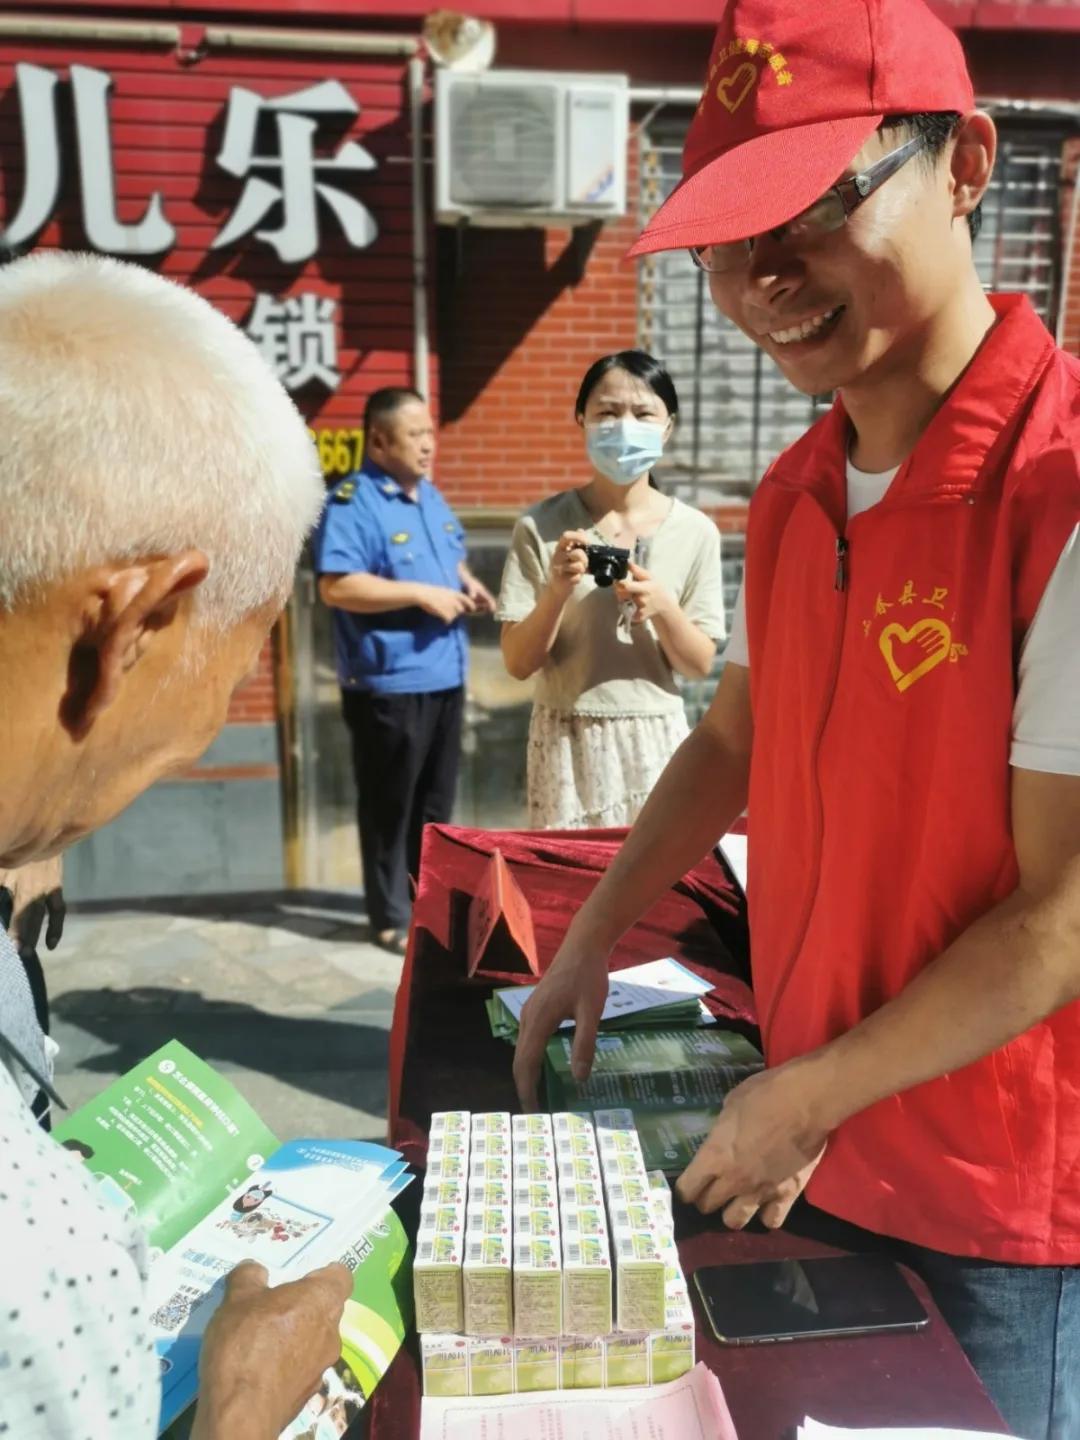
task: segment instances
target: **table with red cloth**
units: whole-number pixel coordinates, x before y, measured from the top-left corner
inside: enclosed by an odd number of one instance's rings
[[[482,970],[468,980],[464,948],[469,903],[497,846],[531,907],[541,969],[551,962],[571,918],[590,893],[624,838],[624,832],[499,832],[428,826],[410,941],[396,1004],[391,1040],[389,1140],[421,1174],[425,1165],[427,1129],[433,1110],[515,1110],[511,1048],[492,1036],[483,1002],[494,986],[531,978]],[[841,1425],[939,1425],[1006,1433],[1005,1426],[920,1281],[910,1277],[932,1319],[920,1332],[745,1347],[722,1346],[713,1340],[696,1299],[697,1356],[719,1375],[741,1440],[787,1440],[806,1416]],[[716,984],[707,1001],[723,1026],[755,1034],[744,898],[721,856],[712,856],[683,878],[624,939],[612,958],[613,969],[671,954]],[[676,1234],[686,1277],[701,1266],[756,1259],[802,1258],[832,1253],[828,1246],[793,1235],[726,1231],[718,1220],[676,1204]],[[413,1440],[418,1435],[421,1391],[417,1344],[412,1336],[378,1387],[366,1412],[369,1440]],[[420,1184],[407,1191],[409,1219],[415,1227]]]

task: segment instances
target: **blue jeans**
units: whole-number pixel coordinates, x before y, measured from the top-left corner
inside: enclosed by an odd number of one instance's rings
[[[1018,1266],[951,1256],[912,1245],[899,1245],[896,1257],[920,1275],[1010,1429],[1024,1440],[1080,1440],[1080,1267]]]
[[[885,1252],[914,1271],[924,1282],[1011,1431],[1024,1440],[1080,1440],[1080,1267],[1022,1266],[953,1256],[864,1231],[803,1203],[796,1207],[789,1223],[791,1230],[848,1250]]]

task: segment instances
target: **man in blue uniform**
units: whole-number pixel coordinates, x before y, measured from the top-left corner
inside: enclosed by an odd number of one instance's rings
[[[339,483],[331,493],[315,545],[320,598],[333,610],[336,657],[345,720],[351,733],[365,889],[374,939],[387,949],[403,950],[410,912],[409,875],[418,873],[422,826],[451,818],[459,762],[467,652],[464,616],[494,610],[494,597],[468,569],[462,525],[428,476],[435,449],[434,427],[427,404],[416,391],[397,387],[378,390],[368,400],[364,414],[365,460],[360,471]]]

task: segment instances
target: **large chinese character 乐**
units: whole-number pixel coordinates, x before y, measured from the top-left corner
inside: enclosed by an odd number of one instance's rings
[[[315,140],[319,117],[359,114],[359,106],[338,81],[326,82],[269,100],[243,87],[232,88],[218,164],[245,184],[235,210],[210,247],[219,250],[250,233],[273,248],[282,262],[299,263],[314,257],[319,248],[318,198],[331,208],[352,247],[365,248],[377,238],[377,226],[366,205],[337,185],[326,183],[321,176],[339,177],[376,168],[373,157],[356,141],[347,141],[330,158],[316,158]],[[273,115],[276,141],[275,153],[256,154],[256,136],[263,111]],[[280,224],[260,229],[273,206],[281,204]],[[256,171],[271,171],[275,179],[267,179]]]

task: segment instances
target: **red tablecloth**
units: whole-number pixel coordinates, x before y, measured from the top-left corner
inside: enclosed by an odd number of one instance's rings
[[[440,1099],[448,1085],[475,1098],[492,1075],[509,1078],[509,1049],[490,1035],[482,1002],[498,976],[488,971],[469,982],[465,974],[465,936],[469,900],[495,847],[500,849],[531,908],[541,969],[551,962],[572,916],[592,891],[627,832],[496,832],[430,825],[425,831],[421,873],[408,952],[397,997],[390,1046],[389,1135],[412,1162],[423,1166],[430,1111],[445,1108]],[[709,1002],[717,1014],[744,1031],[754,1029],[755,1015],[750,989],[744,902],[736,880],[720,862],[712,857],[694,869],[629,932],[612,957],[615,969],[672,954],[718,984]],[[505,975],[498,983],[513,983],[531,976]]]
[[[466,980],[463,941],[468,896],[494,846],[501,849],[531,905],[542,966],[551,960],[570,917],[586,898],[621,841],[621,832],[507,833],[428,827],[409,951],[397,1000],[392,1038],[390,1141],[419,1169],[424,1168],[429,1117],[433,1109],[515,1109],[509,1046],[492,1038],[483,1004],[492,978]],[[806,1415],[843,1425],[947,1425],[1005,1433],[1005,1427],[920,1282],[912,1279],[932,1317],[926,1330],[909,1334],[749,1347],[720,1347],[699,1316],[698,1354],[720,1378],[741,1440],[783,1440]],[[616,968],[672,953],[717,984],[712,1006],[732,1027],[751,1032],[754,1021],[744,907],[737,885],[721,863],[712,858],[695,869],[629,933],[613,959]],[[675,1219],[680,1252],[687,1276],[704,1264],[829,1253],[827,1247],[790,1234],[732,1233],[680,1206]],[[405,1346],[372,1398],[367,1417],[370,1440],[416,1440],[419,1423],[420,1385],[416,1344]],[[419,1202],[419,1185],[406,1192],[414,1214]]]

